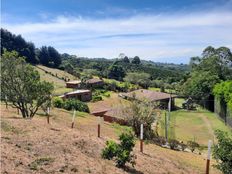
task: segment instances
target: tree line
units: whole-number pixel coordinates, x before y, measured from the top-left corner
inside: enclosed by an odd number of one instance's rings
[[[190,65],[191,69],[190,73],[186,74],[185,78],[180,81],[179,85],[179,93],[185,96],[189,96],[195,100],[200,104],[206,106],[207,109],[213,110],[214,94],[222,96],[221,94],[219,95],[219,91],[223,91],[224,88],[220,86],[216,86],[215,92],[213,92],[216,84],[220,83],[224,84],[221,86],[228,86],[223,82],[232,80],[232,54],[229,48],[223,47],[216,48],[209,46],[203,50],[201,57],[192,57],[190,60]],[[220,98],[227,100],[228,97]],[[229,82],[228,85],[229,87]],[[228,96],[230,95],[225,95]]]
[[[11,51],[17,51],[19,55],[25,57],[26,62],[33,64],[41,64],[46,66],[58,68],[60,66],[61,62],[61,56],[60,54],[54,47],[50,46],[43,46],[40,48],[36,48],[33,42],[27,42],[21,35],[17,35],[13,34],[5,29],[1,28],[1,56],[4,52],[4,50]]]

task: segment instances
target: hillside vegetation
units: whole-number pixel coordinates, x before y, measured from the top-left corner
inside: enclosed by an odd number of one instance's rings
[[[111,139],[117,139],[117,135],[118,131],[122,132],[124,129],[114,124],[105,123],[102,127],[102,138],[97,138],[97,131],[96,133],[97,123],[96,118],[85,113],[78,113],[75,122],[74,130],[70,128],[71,124],[72,113],[61,109],[53,109],[51,112],[51,124],[47,124],[46,119],[40,111],[35,118],[31,120],[22,119],[17,113],[15,109],[5,109],[5,105],[1,105],[2,114],[1,127],[1,148],[5,150],[2,153],[2,167],[1,171],[4,173],[14,173],[16,170],[18,174],[33,173],[100,173],[98,174],[106,173],[155,173],[204,173],[205,169],[205,156],[189,153],[170,150],[151,144],[145,145],[143,154],[139,152],[139,143],[137,142],[134,151],[137,157],[135,169],[128,167],[127,172],[116,167],[112,161],[104,160],[101,157],[101,150],[105,145],[105,141]],[[221,172],[211,167],[211,172],[216,174]]]
[[[55,95],[62,95],[63,93],[72,91],[72,89],[68,88],[66,88],[66,84],[65,79],[70,80],[75,80],[76,78],[76,77],[62,70],[60,70],[55,68],[51,68],[44,66],[40,65],[36,65],[38,66],[35,66],[36,70],[39,72],[41,79],[42,80],[44,80],[53,83],[54,87],[55,87],[54,94]]]

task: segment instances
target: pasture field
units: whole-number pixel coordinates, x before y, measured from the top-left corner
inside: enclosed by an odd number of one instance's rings
[[[56,95],[61,95],[65,93],[66,92],[70,92],[74,89],[68,88],[66,88],[66,84],[64,80],[60,79],[61,78],[69,78],[71,80],[77,79],[74,76],[64,71],[58,69],[46,67],[47,66],[38,65],[35,67],[38,72],[39,72],[41,79],[42,80],[47,81],[53,83],[54,87],[54,91],[53,94]],[[57,77],[50,74],[51,73],[53,74],[57,74],[58,78]],[[47,73],[44,71],[51,72]]]
[[[169,129],[168,132],[169,138],[173,138],[182,141],[186,142],[191,140],[195,140],[197,142],[201,145],[206,146],[208,142],[209,138],[215,142],[216,141],[214,132],[218,129],[224,131],[229,132],[227,133],[232,134],[231,128],[227,127],[215,114],[205,110],[198,111],[194,111],[178,110],[179,111],[175,111],[171,112],[170,119]],[[165,116],[163,111],[161,118],[159,122],[159,131],[160,135],[164,136],[165,134],[164,129],[165,131],[165,124],[164,126]]]

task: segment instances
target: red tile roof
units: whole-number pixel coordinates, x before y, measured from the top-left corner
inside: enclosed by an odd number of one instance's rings
[[[133,97],[138,100],[156,101],[167,99],[176,97],[176,95],[172,95],[167,93],[152,91],[153,90],[139,89],[141,90],[136,90],[128,93],[124,93],[120,95],[130,98],[134,98]]]
[[[86,81],[86,83],[90,83],[91,84],[95,83],[104,82],[100,79],[94,78],[92,79],[90,79]]]

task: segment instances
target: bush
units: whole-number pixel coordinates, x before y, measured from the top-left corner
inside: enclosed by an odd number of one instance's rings
[[[107,148],[103,149],[102,154],[102,158],[110,160],[114,158],[112,157],[115,157],[117,154],[118,148],[119,150],[118,144],[111,140],[110,140],[106,142],[106,147]]]
[[[122,133],[119,138],[120,142],[120,144],[117,144],[113,141],[108,141],[107,140],[105,149],[103,149],[102,154],[102,158],[110,160],[110,159],[114,159],[116,162],[116,166],[119,167],[125,167],[125,164],[128,162],[132,164],[133,167],[135,165],[135,161],[134,160],[135,156],[132,154],[130,153],[132,152],[135,145],[135,141],[134,136],[132,133]]]
[[[216,166],[219,170],[220,170],[225,174],[231,174],[232,164],[232,139],[227,133],[217,130],[216,132],[216,136],[218,140],[218,144],[214,146],[213,151],[213,156],[217,161],[218,162]]]
[[[195,149],[200,147],[199,144],[194,141],[188,141],[187,144],[190,148],[190,149],[193,153],[195,150]]]
[[[63,107],[64,109],[69,110],[73,110],[73,109],[83,112],[88,112],[89,114],[89,109],[87,104],[78,100],[72,99],[67,99],[69,100],[65,100]]]
[[[110,97],[110,93],[105,94],[104,92],[103,96],[109,98]]]
[[[93,102],[100,101],[102,100],[102,96],[98,95],[94,95],[92,98],[92,100]]]
[[[64,102],[62,98],[58,97],[54,97],[52,100],[53,106],[58,108],[62,108],[64,104]]]
[[[161,136],[155,136],[152,138],[152,142],[160,146],[167,144],[166,143],[166,138]]]
[[[170,139],[169,142],[170,148],[173,150],[178,150],[179,141],[178,141],[174,139]]]
[[[182,152],[183,151],[187,148],[187,145],[182,142],[180,144]]]

